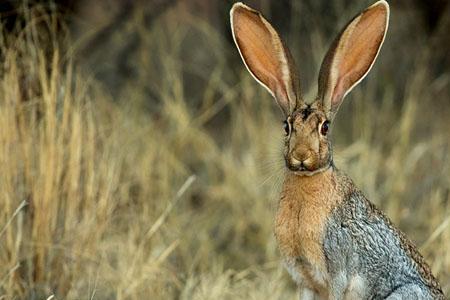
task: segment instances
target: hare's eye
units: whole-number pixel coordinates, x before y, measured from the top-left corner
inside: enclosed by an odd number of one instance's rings
[[[286,119],[283,123],[283,128],[285,132],[286,136],[290,134],[290,125],[288,121]]]
[[[324,121],[326,122],[323,122],[320,129],[320,133],[325,136],[327,133],[329,129],[329,121]]]

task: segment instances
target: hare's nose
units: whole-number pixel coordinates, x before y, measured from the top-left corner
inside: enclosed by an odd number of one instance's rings
[[[308,166],[311,162],[312,159],[310,154],[308,153],[303,154],[305,155],[299,155],[295,153],[293,153],[290,158],[291,165],[295,166],[296,167],[301,167],[303,166],[308,167]]]
[[[302,164],[302,160],[295,158],[297,157],[291,156],[290,161],[293,166],[300,166]]]

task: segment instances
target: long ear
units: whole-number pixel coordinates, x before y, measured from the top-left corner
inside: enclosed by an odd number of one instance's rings
[[[296,70],[292,57],[275,30],[263,16],[257,11],[241,3],[235,3],[230,12],[231,27],[234,40],[245,65],[252,76],[272,94],[285,115],[289,115],[295,108],[298,100],[300,102],[299,85]]]
[[[373,65],[384,41],[388,26],[389,14],[389,6],[387,2],[383,0],[377,2],[352,19],[331,46],[322,64],[319,76],[319,88],[318,95],[323,104],[326,113],[329,119],[333,118],[344,98],[368,73]]]

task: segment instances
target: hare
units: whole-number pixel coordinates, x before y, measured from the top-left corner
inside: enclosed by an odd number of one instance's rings
[[[345,97],[370,71],[384,41],[388,26],[389,6],[386,1],[378,1],[352,19],[332,44],[322,63],[319,76],[317,97],[311,102],[305,101],[302,97],[294,61],[288,49],[270,23],[257,11],[241,3],[234,4],[230,12],[232,35],[244,63],[250,73],[275,99],[285,116],[284,126],[285,136],[284,158],[287,169],[275,219],[275,235],[287,269],[300,288],[300,299],[444,299],[443,292],[424,259],[410,240],[392,224],[390,220],[368,200],[347,176],[336,168],[333,162],[331,143],[328,134],[337,110]]]

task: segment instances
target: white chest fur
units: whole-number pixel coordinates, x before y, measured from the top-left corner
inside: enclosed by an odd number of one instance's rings
[[[363,277],[356,275],[349,278],[343,273],[334,278],[329,278],[328,274],[321,272],[319,268],[312,267],[307,269],[297,264],[292,260],[286,259],[284,262],[286,269],[293,279],[301,288],[300,295],[300,300],[319,299],[335,299],[356,300],[366,298],[367,286]],[[308,276],[308,280],[304,278]],[[307,273],[305,277],[305,272]]]

